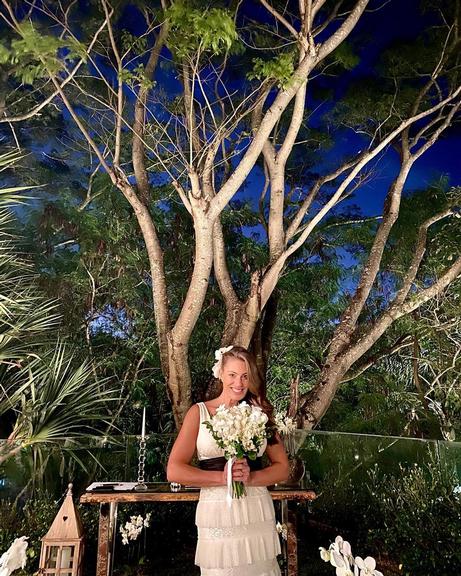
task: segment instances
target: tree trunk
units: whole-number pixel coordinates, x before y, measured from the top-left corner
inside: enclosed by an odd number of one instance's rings
[[[319,422],[328,409],[344,376],[350,367],[344,360],[336,362],[325,366],[322,371],[319,381],[311,391],[301,399],[299,406],[301,426],[305,429],[313,429]]]
[[[168,340],[169,372],[167,382],[167,388],[173,412],[176,428],[179,430],[186,414],[191,405],[191,379],[188,362],[188,348],[187,344],[175,342],[170,334]]]
[[[270,356],[272,345],[272,339],[276,324],[278,305],[280,297],[280,292],[276,289],[269,299],[264,309],[261,314],[256,326],[250,345],[250,349],[256,357],[258,367],[262,375],[267,374],[268,361]]]

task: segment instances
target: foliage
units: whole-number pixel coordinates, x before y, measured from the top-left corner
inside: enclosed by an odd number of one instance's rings
[[[339,533],[343,534],[355,548],[376,558],[379,569],[386,575],[424,576],[431,574],[454,576],[460,563],[459,550],[459,526],[461,511],[459,480],[460,447],[443,442],[438,446],[413,440],[332,433],[319,433],[308,437],[300,452],[310,476],[309,484],[319,496],[312,506],[312,515],[303,517],[302,522],[306,524],[305,537],[314,541],[309,543],[309,554],[318,554],[318,546],[325,546],[325,542]],[[314,563],[312,567],[317,575],[330,574],[330,570]]]
[[[64,346],[58,342],[54,351],[46,353],[29,361],[24,368],[20,368],[11,376],[4,390],[6,397],[0,404],[0,415],[13,408],[18,412],[11,438],[16,442],[21,442],[23,446],[39,442],[52,442],[86,435],[97,430],[95,423],[101,424],[109,403],[117,398],[113,390],[105,388],[104,382],[94,381],[92,365],[88,361],[76,367],[72,356]]]
[[[12,202],[25,202],[18,194],[24,187],[2,188],[0,195],[0,331],[1,335],[0,344],[0,375],[14,367],[14,363],[23,361],[28,352],[32,352],[39,342],[41,336],[56,327],[58,320],[55,302],[46,299],[41,295],[37,293],[36,285],[37,277],[30,264],[20,253],[18,244],[15,240],[14,220],[10,207]],[[12,167],[13,163],[18,160],[17,156],[10,154],[0,155],[0,167],[2,171]]]
[[[405,576],[424,576],[435,573],[441,576],[453,576],[461,564],[461,535],[459,529],[461,518],[461,498],[459,490],[459,482],[451,471],[434,462],[424,466],[415,465],[409,469],[401,466],[399,475],[381,475],[378,471],[372,476],[370,485],[374,496],[374,513],[381,519],[376,528],[370,530],[369,538],[387,551],[402,564],[401,573]]]
[[[294,70],[294,62],[295,54],[292,52],[286,52],[281,54],[270,60],[264,60],[260,58],[253,59],[253,71],[248,74],[248,79],[267,80],[276,80],[279,86],[286,88],[292,78]]]
[[[209,52],[214,56],[221,55],[237,47],[238,35],[233,16],[229,10],[219,8],[199,7],[195,8],[185,1],[177,0],[166,10],[166,15],[171,23],[171,33],[169,37],[168,44],[178,59],[189,57],[196,53]]]
[[[0,51],[0,64],[9,64],[14,66],[16,77],[24,84],[33,84],[35,80],[45,78],[51,75],[55,76],[63,67],[63,55],[64,57],[64,64],[77,58],[86,59],[85,51],[76,39],[72,38],[63,39],[46,33],[36,28],[35,24],[29,21],[19,23],[17,28],[20,38],[12,41],[9,48],[2,44]]]
[[[11,430],[6,431],[7,442],[1,446],[0,463],[15,454],[22,448],[35,443],[53,443],[63,438],[72,439],[96,431],[109,413],[107,406],[117,398],[113,390],[107,383],[94,377],[94,365],[87,359],[80,364],[75,361],[73,352],[51,332],[58,326],[57,305],[45,299],[37,289],[36,275],[31,272],[31,265],[17,253],[18,242],[12,229],[12,218],[7,203],[10,190],[5,190],[0,199],[0,285],[1,292],[0,327],[2,334],[0,346],[0,384],[2,392],[0,399],[0,415],[12,422]],[[5,161],[7,165],[12,161],[9,156]]]

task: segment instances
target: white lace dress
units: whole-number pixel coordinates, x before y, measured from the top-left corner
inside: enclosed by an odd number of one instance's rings
[[[201,576],[281,576],[276,557],[280,552],[280,543],[275,524],[275,515],[272,499],[266,487],[246,487],[247,495],[240,499],[234,499],[230,508],[226,501],[227,487],[218,487],[202,488],[196,512],[196,522],[198,533],[198,539],[195,562],[201,569]],[[200,427],[197,439],[197,451],[199,460],[222,457],[224,452],[217,445],[203,421],[210,420],[210,415],[204,403],[199,403],[200,415]],[[259,451],[259,457],[263,454],[266,448],[266,442]]]

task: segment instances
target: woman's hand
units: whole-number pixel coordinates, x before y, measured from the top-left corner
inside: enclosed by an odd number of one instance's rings
[[[247,460],[244,458],[241,459],[236,459],[233,465],[232,470],[232,480],[242,482],[245,484],[249,484],[251,472]]]

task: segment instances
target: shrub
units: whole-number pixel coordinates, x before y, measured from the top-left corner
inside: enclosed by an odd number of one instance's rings
[[[457,487],[458,482],[454,473],[433,462],[422,466],[416,464],[409,468],[400,467],[400,475],[380,475],[375,471],[371,476],[371,493],[375,501],[376,516],[380,518],[380,526],[370,530],[369,537],[379,548],[388,551],[390,555],[402,565],[400,573],[404,576],[426,576],[431,573],[440,576],[454,576],[458,574],[461,566],[461,496]]]

